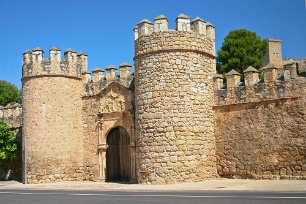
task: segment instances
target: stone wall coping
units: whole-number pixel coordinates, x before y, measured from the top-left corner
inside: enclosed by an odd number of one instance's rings
[[[190,17],[182,13],[176,18],[176,20],[179,19],[190,19]]]
[[[277,69],[275,65],[273,63],[269,63],[264,67],[263,66],[262,70],[275,69]]]
[[[97,67],[91,72],[103,72],[102,68],[101,67]]]
[[[207,27],[211,27],[215,28],[215,27],[211,22],[207,22],[206,25]]]
[[[194,22],[200,21],[205,23],[207,22],[199,17],[194,18],[191,22],[193,23]]]
[[[224,107],[237,106],[247,105],[252,104],[256,104],[254,105],[261,103],[275,103],[279,101],[296,100],[298,100],[304,97],[300,96],[295,96],[293,97],[285,97],[269,99],[264,99],[256,101],[252,101],[237,103],[221,104],[215,104],[213,107],[213,109],[216,109]]]
[[[153,21],[160,20],[166,19],[168,21],[167,17],[162,14],[160,15],[153,19],[155,20]]]
[[[112,65],[109,65],[106,69],[106,70],[117,69],[114,65],[110,64]]]
[[[242,75],[235,70],[233,68],[231,71],[226,74],[226,76],[239,75],[239,76]]]
[[[88,55],[84,52],[82,51],[81,51],[76,55],[79,56],[83,56],[81,55],[86,56]]]
[[[244,73],[253,72],[260,72],[258,70],[251,66],[250,66],[245,70],[243,71]]]
[[[57,51],[62,51],[57,47],[53,46],[50,50]]]
[[[153,25],[153,23],[147,19],[144,19],[137,24],[138,25],[140,25],[145,23]]]
[[[43,48],[37,47],[31,51],[34,51],[32,52],[38,51],[40,51],[45,52],[41,49]]]
[[[75,53],[77,52],[73,50],[74,49],[68,48],[64,53],[70,52]]]
[[[283,40],[270,38],[269,37],[268,41],[277,42],[281,42]]]
[[[128,64],[130,63],[124,62],[120,64],[119,67],[126,67],[124,66],[132,67],[132,65]]]
[[[85,71],[82,71],[82,75],[86,74],[90,74],[91,73],[87,70],[83,70]]]

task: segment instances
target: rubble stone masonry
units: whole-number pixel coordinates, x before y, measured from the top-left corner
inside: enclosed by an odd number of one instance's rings
[[[83,93],[82,82],[78,76],[67,76],[59,66],[59,59],[55,59],[51,63],[49,71],[46,73],[45,68],[41,62],[43,58],[42,52],[36,54],[32,52],[30,57],[32,58],[33,64],[24,63],[22,92],[23,96],[23,128],[22,126],[24,145],[23,143],[24,157],[24,165],[26,169],[24,178],[26,183],[39,183],[60,181],[67,180],[83,180],[82,117],[82,105],[81,94]]]
[[[172,31],[154,32],[139,37],[135,42],[135,86],[136,108],[137,167],[139,183],[162,184],[181,182],[200,181],[217,176],[216,165],[214,131],[214,113],[212,109],[213,101],[213,76],[215,72],[214,61],[214,46],[213,39],[198,33],[185,31]],[[141,31],[142,21],[138,26]]]
[[[218,174],[223,177],[238,178],[269,179],[306,179],[306,83],[305,76],[297,76],[294,71],[288,78],[283,77],[273,80],[268,80],[268,78],[273,79],[270,71],[264,73],[267,82],[260,81],[250,86],[239,86],[231,88],[216,90],[215,95],[215,124],[216,150]]]

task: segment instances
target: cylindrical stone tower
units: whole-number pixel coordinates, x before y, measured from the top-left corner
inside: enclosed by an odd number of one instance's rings
[[[206,21],[196,17],[191,23],[188,16],[181,14],[176,18],[177,30],[168,30],[168,19],[162,15],[154,19],[154,25],[148,20],[141,21],[135,29],[135,55],[134,59],[135,67],[136,125],[137,147],[137,176],[140,183],[158,184],[182,182],[199,181],[215,177],[217,173],[216,168],[214,126],[213,97],[213,76],[215,72],[215,52],[213,25],[206,26]]]
[[[78,56],[71,48],[65,52],[65,59],[61,61],[61,54],[59,49],[54,47],[50,51],[50,59],[44,59],[43,52],[40,48],[25,52],[23,56],[22,90],[23,122],[22,128],[24,145],[23,143],[24,183],[42,183],[67,180],[83,180],[82,118],[82,103],[81,94],[83,90],[80,71],[88,68],[83,66],[87,58],[86,54],[82,53]]]

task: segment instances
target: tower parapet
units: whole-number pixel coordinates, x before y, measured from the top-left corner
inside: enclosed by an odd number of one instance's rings
[[[176,18],[177,30],[172,30],[167,27],[168,20],[162,15],[155,18],[154,26],[149,20],[143,20],[138,24],[135,30],[135,55],[134,59],[135,69],[135,103],[136,111],[135,116],[137,144],[137,162],[138,182],[158,184],[205,180],[216,176],[214,132],[213,91],[213,77],[215,73],[215,65],[214,40],[206,34],[207,27],[203,21],[198,19],[191,23],[188,16],[181,14]]]
[[[158,16],[155,20],[154,25],[149,20],[145,19],[138,23],[134,29],[135,35],[135,40],[137,40],[137,44],[143,44],[143,46],[135,46],[135,56],[145,53],[158,51],[173,50],[191,50],[204,53],[213,57],[215,56],[215,39],[214,26],[210,23],[206,25],[205,21],[199,18],[195,18],[191,23],[189,17],[183,14],[182,14],[177,17],[176,22],[176,30],[168,29],[168,21],[166,17],[162,15]],[[155,45],[153,48],[150,43],[154,43]],[[192,25],[192,29],[190,28]]]
[[[22,65],[23,73],[22,77],[24,78],[29,77],[33,77],[45,75],[60,75],[74,77],[81,77],[82,72],[87,70],[88,66],[87,58],[87,54],[83,52],[77,54],[71,48],[64,52],[64,60],[61,59],[61,50],[56,47],[52,47],[49,52],[51,58],[44,58],[44,51],[38,47],[32,50],[33,51],[28,50],[23,53],[23,58]]]

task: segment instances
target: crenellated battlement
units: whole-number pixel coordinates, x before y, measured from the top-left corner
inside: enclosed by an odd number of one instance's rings
[[[262,68],[263,74],[263,80],[259,78],[259,71],[253,67],[249,67],[244,72],[244,82],[240,82],[241,74],[232,69],[227,75],[226,73],[227,79],[226,84],[223,83],[223,76],[217,74],[214,76],[215,102],[215,106],[229,105],[254,102],[271,101],[281,99],[299,98],[306,95],[306,82],[305,73],[299,73],[296,64],[292,62],[293,63],[288,63],[281,68],[276,68],[276,66],[270,63]]]
[[[176,19],[176,29],[168,29],[168,19],[163,15],[158,16],[154,19],[154,23],[146,19],[139,22],[134,29],[135,45],[135,57],[147,53],[162,51],[176,50],[195,51],[215,56],[215,27],[210,23],[205,21],[201,18],[197,17],[191,21],[189,16],[184,14],[180,14]]]
[[[154,19],[154,24],[150,21],[147,19],[140,21],[134,29],[135,39],[136,40],[142,36],[147,35],[154,33],[171,31],[192,32],[204,35],[212,39],[215,39],[215,32],[214,28],[215,28],[210,22],[206,22],[206,21],[198,17],[195,18],[191,21],[189,16],[188,16],[184,14],[180,14],[176,19],[176,28],[175,30],[171,29],[168,28],[168,20],[166,16],[162,15],[160,15]]]
[[[109,65],[109,66],[105,68],[105,71],[100,67],[95,68],[91,73],[88,71],[84,71],[82,74],[82,80],[85,87],[85,95],[91,95],[99,93],[102,90],[107,87],[110,83],[114,82],[118,83],[127,88],[131,86],[133,81],[134,75],[132,72],[132,67],[129,63],[125,62],[121,64],[120,63],[119,68],[120,73],[118,76],[118,69],[113,65]]]
[[[74,77],[81,77],[82,72],[86,71],[88,68],[88,61],[87,54],[83,52],[76,53],[75,51],[70,48],[64,52],[64,59],[61,59],[61,50],[56,47],[52,47],[49,52],[50,58],[44,58],[44,51],[38,47],[32,50],[28,50],[23,53],[22,68],[22,78],[44,75],[62,75]]]
[[[18,128],[22,126],[22,108],[20,104],[17,103],[13,105],[8,105],[5,107],[0,106],[0,120],[1,120],[5,121],[10,128]]]

